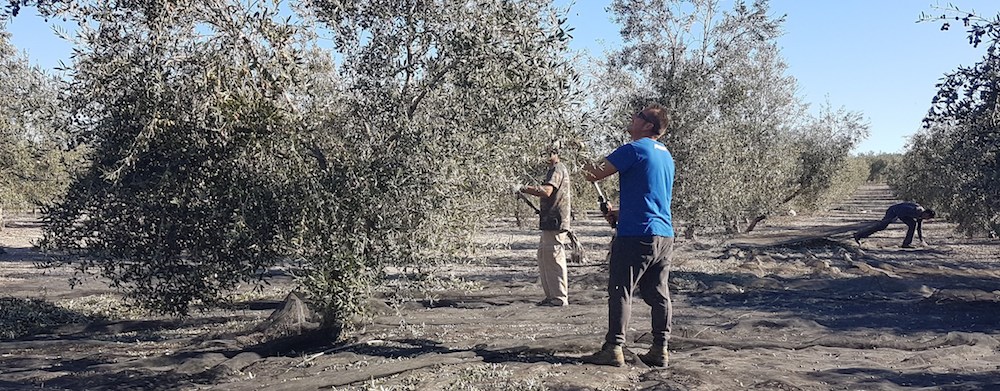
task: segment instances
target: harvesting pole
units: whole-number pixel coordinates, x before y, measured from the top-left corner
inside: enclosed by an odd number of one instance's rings
[[[599,205],[601,211],[604,216],[607,216],[610,210],[608,201],[604,195],[601,188],[597,182],[591,182],[594,186],[597,192]],[[617,220],[613,220],[609,222],[612,228],[616,228],[617,224]]]

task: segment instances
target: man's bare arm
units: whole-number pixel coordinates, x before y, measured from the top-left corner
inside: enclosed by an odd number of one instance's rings
[[[595,182],[603,179],[618,172],[617,168],[605,158],[603,158],[599,161],[588,164],[583,167],[584,178],[591,182]]]
[[[525,186],[521,188],[521,192],[535,196],[540,197],[550,197],[554,191],[554,187],[550,184],[546,183],[538,186]]]

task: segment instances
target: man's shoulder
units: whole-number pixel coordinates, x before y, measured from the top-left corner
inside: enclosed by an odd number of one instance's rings
[[[655,139],[646,137],[648,138],[642,138],[638,140],[635,140],[625,145],[630,145],[634,148],[648,150],[656,150],[668,153],[669,155],[669,150],[666,145],[659,141]]]
[[[563,186],[569,182],[569,171],[565,164],[559,162],[550,166],[545,180],[547,184],[549,184],[557,188]]]
[[[553,169],[559,172],[564,173],[568,173],[568,169],[566,165],[561,162],[559,162],[554,165]]]

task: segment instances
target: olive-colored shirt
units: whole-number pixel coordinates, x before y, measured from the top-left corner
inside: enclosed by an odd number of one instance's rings
[[[565,231],[570,229],[571,211],[571,188],[568,170],[564,164],[557,163],[549,168],[544,183],[553,186],[554,189],[550,197],[540,197],[539,229],[543,230],[556,231]]]

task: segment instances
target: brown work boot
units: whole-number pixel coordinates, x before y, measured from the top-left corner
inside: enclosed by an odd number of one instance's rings
[[[659,368],[666,367],[668,363],[668,352],[665,346],[659,345],[653,345],[647,353],[639,355],[641,361],[651,367],[655,367]]]
[[[598,365],[603,365],[616,366],[620,367],[625,365],[625,362],[622,345],[613,345],[605,343],[601,350],[591,355],[582,357],[582,360],[586,363]]]

